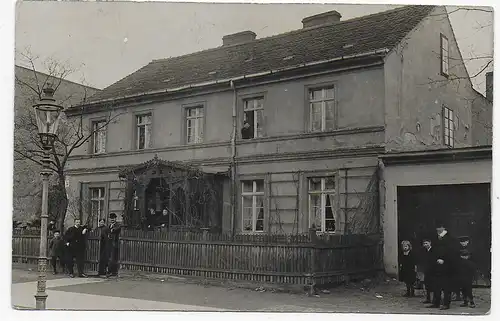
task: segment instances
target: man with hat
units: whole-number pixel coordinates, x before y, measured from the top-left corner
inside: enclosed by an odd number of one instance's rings
[[[108,268],[108,276],[118,276],[118,270],[119,266],[118,262],[119,258],[119,247],[120,245],[119,238],[121,230],[121,226],[116,220],[117,217],[115,213],[110,213],[109,217],[110,219],[110,224],[108,229],[110,252],[110,256]]]
[[[439,308],[442,310],[446,310],[450,308],[451,298],[451,293],[453,289],[453,282],[456,278],[457,271],[456,267],[459,262],[459,242],[448,233],[443,222],[439,221],[436,224],[437,239],[434,244],[433,273],[434,292],[433,297],[433,304],[428,307]],[[444,294],[442,305],[440,307],[441,300],[441,293]]]

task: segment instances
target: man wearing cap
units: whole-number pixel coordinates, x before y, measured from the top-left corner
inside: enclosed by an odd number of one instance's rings
[[[456,268],[459,261],[459,250],[458,241],[449,234],[444,225],[443,222],[437,222],[436,226],[437,238],[433,247],[434,248],[433,277],[434,275],[433,281],[435,289],[433,296],[433,304],[428,307],[435,308],[441,307],[440,308],[442,310],[446,310],[450,308],[451,298],[451,292],[453,289],[453,281],[456,280],[457,269]],[[442,305],[440,306],[442,291],[444,294]]]
[[[118,270],[119,266],[118,262],[119,258],[119,247],[120,245],[119,238],[121,230],[121,226],[116,220],[117,217],[115,213],[110,213],[109,217],[110,219],[110,223],[108,233],[109,237],[110,255],[109,263],[108,268],[108,276],[118,276]]]

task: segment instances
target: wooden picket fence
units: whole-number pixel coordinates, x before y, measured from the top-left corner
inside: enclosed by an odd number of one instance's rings
[[[313,232],[299,235],[239,235],[233,236],[221,233],[170,231],[147,231],[123,230],[120,240],[120,261],[121,269],[157,273],[218,279],[248,281],[261,283],[323,286],[341,283],[353,278],[360,278],[374,273],[382,269],[382,243],[379,235],[317,235]],[[35,263],[39,252],[39,232],[15,230],[13,234],[13,261]],[[88,236],[86,256],[88,270],[96,271],[99,251],[99,241],[97,233],[91,231]]]

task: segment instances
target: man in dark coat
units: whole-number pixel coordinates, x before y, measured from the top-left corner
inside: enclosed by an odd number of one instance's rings
[[[79,219],[75,219],[74,226],[70,227],[66,232],[64,238],[69,251],[67,266],[70,276],[74,278],[73,260],[76,259],[77,268],[79,277],[87,277],[84,273],[85,246],[86,238],[87,228],[80,226],[81,222]]]
[[[120,245],[119,238],[121,230],[121,226],[116,221],[116,213],[110,213],[109,218],[110,218],[109,233],[110,256],[108,268],[108,275],[113,276],[117,276],[118,274],[119,262],[118,264],[119,256],[119,247]]]
[[[100,219],[98,229],[100,238],[99,249],[99,257],[98,276],[105,276],[107,273],[107,269],[109,261],[110,251],[109,228],[105,224],[105,219]]]
[[[475,308],[475,305],[473,297],[472,286],[476,269],[474,263],[471,259],[470,252],[466,249],[462,249],[460,252],[461,259],[458,268],[459,272],[458,279],[458,283],[462,292],[464,302],[459,306],[464,307],[468,307]]]
[[[458,240],[452,237],[445,228],[443,223],[439,222],[436,226],[437,238],[434,243],[433,281],[435,290],[433,294],[433,304],[429,307],[436,308],[440,306],[441,297],[441,293],[444,293],[441,310],[446,310],[450,308],[451,298],[451,293],[454,287],[453,283],[456,279],[457,271],[457,265],[459,261],[459,253]]]

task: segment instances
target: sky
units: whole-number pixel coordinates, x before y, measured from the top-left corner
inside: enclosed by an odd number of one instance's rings
[[[30,51],[33,56],[38,56],[37,69],[44,72],[43,61],[51,57],[77,70],[66,79],[101,88],[106,87],[156,59],[171,57],[220,46],[224,35],[246,30],[253,30],[259,38],[274,35],[303,27],[300,21],[305,17],[334,9],[342,14],[342,20],[395,8],[387,5],[291,4],[224,4],[145,2],[33,1],[18,1],[16,11],[15,38],[17,51],[22,52]],[[492,14],[479,11],[458,11],[449,16],[470,75],[475,74],[485,65],[486,60],[468,59],[480,56],[493,56],[493,39]],[[485,84],[484,73],[472,80],[476,89],[484,93]],[[23,65],[24,61],[17,59],[16,63]]]

